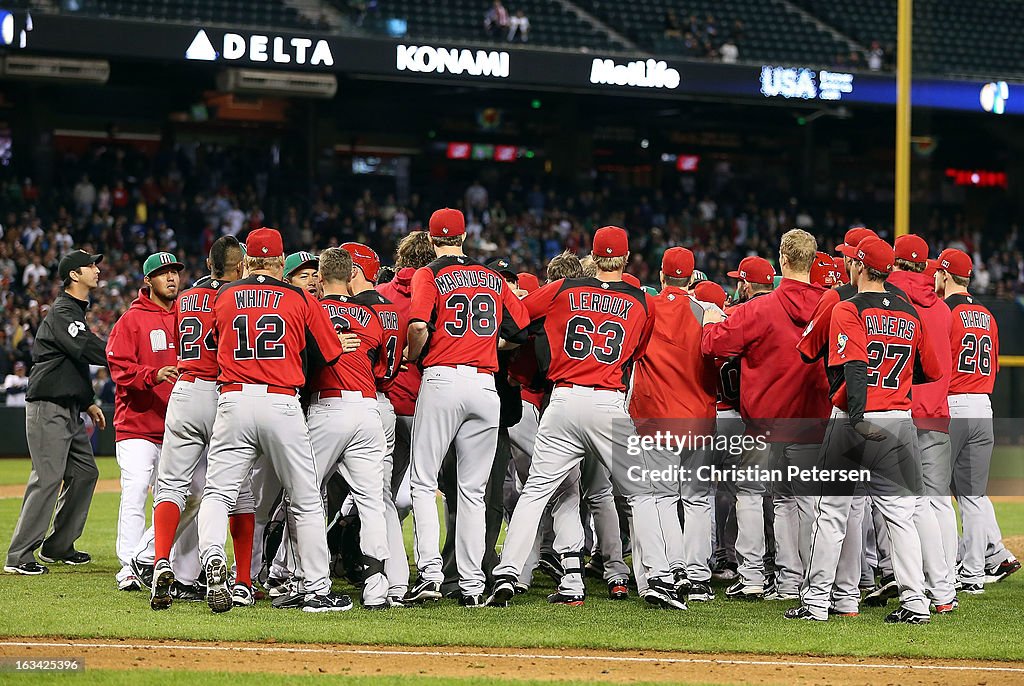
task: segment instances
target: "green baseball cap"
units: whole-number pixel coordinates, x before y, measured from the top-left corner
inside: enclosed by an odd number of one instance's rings
[[[310,252],[300,251],[287,256],[284,265],[284,276],[287,278],[300,269],[309,267],[318,268],[318,257]]]
[[[179,261],[172,253],[166,252],[158,252],[148,257],[145,261],[143,267],[144,276],[149,277],[154,273],[165,268],[170,267],[179,272],[185,269],[185,265]]]
[[[655,288],[650,286],[642,286],[643,290],[649,295],[654,296],[658,295],[659,291]]]

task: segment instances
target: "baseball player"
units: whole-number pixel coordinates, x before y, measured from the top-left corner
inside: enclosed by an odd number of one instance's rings
[[[219,289],[213,304],[220,394],[209,453],[207,481],[199,513],[199,534],[201,557],[207,577],[207,603],[214,612],[226,612],[232,607],[224,549],[229,510],[235,505],[240,487],[259,453],[267,455],[285,488],[295,535],[297,594],[302,596],[302,611],[315,612],[345,611],[352,607],[351,598],[331,593],[324,512],[309,435],[296,392],[303,385],[305,360],[314,366],[334,364],[345,350],[326,313],[309,293],[283,282],[283,248],[280,234],[274,229],[261,228],[250,233],[247,242],[246,268],[249,276]]]
[[[992,504],[986,493],[994,437],[990,397],[999,365],[998,359],[999,343],[997,324],[990,311],[976,300],[967,289],[973,270],[972,260],[965,252],[948,248],[939,255],[935,280],[937,294],[944,298],[952,313],[951,345],[952,363],[948,401],[953,472],[953,486],[961,512],[963,532],[960,577],[961,591],[972,594],[983,593],[986,573],[997,581],[1020,569],[1021,565],[1004,546]]]
[[[704,307],[685,292],[694,268],[694,255],[688,248],[672,247],[663,254],[660,277],[662,289],[655,299],[658,314],[650,342],[644,354],[637,362],[629,410],[641,433],[650,435],[659,430],[679,436],[707,436],[714,427],[717,371],[713,357],[702,355],[700,344]],[[696,478],[674,483],[661,481],[657,501],[665,531],[670,566],[688,588],[688,601],[709,601],[715,598],[711,587],[712,529],[713,520],[710,483]],[[677,454],[669,450],[652,451],[651,459],[659,461],[659,468],[690,463],[695,475],[697,463],[708,460],[708,451],[701,449]],[[685,525],[680,529],[678,509],[681,503]],[[634,563],[639,557],[634,550]]]
[[[893,248],[879,238],[868,236],[854,250],[844,245],[842,250],[851,261],[851,282],[857,286],[858,295],[833,307],[829,336],[829,366],[843,371],[832,398],[835,407],[821,448],[825,468],[848,469],[855,466],[871,469],[871,478],[862,483],[884,516],[892,543],[893,566],[900,593],[901,606],[885,618],[886,623],[929,623],[929,602],[925,595],[921,542],[913,520],[921,474],[913,450],[916,435],[910,415],[910,388],[917,367],[930,382],[941,377],[941,368],[925,336],[915,308],[908,302],[887,292],[883,285],[895,260]],[[833,586],[842,561],[848,519],[857,481],[840,480],[822,484],[815,504],[807,583],[801,595],[802,605],[785,612],[785,618],[821,621],[828,620]],[[860,537],[859,527],[849,534]],[[851,560],[859,562],[859,552]]]
[[[122,566],[116,577],[119,590],[139,590],[152,579],[139,578],[131,565],[146,529],[146,498],[155,478],[164,434],[164,417],[173,384],[178,375],[175,312],[174,308],[180,284],[179,274],[185,267],[171,253],[161,252],[148,256],[143,265],[145,286],[126,312],[115,323],[107,343],[107,355],[111,377],[116,386],[114,424],[116,432],[115,452],[120,472],[121,490],[117,531],[117,554]]]
[[[415,532],[415,556],[420,578],[405,597],[411,602],[439,599],[443,575],[439,544],[439,527],[435,496],[441,462],[454,440],[458,488],[456,560],[460,577],[461,605],[468,607],[482,607],[485,578],[482,566],[485,546],[484,495],[496,448],[500,405],[492,377],[497,368],[498,336],[508,339],[518,334],[528,323],[525,308],[501,276],[465,256],[462,250],[466,225],[461,211],[445,208],[432,214],[428,230],[438,258],[413,277],[407,360],[419,361],[424,370],[412,427],[412,492]]]
[[[284,273],[286,281],[290,284],[305,290],[315,297],[319,297],[321,290],[318,274],[318,257],[309,252],[302,251],[287,255],[285,260]]]
[[[622,271],[628,259],[628,236],[622,228],[608,226],[597,230],[592,241],[597,278],[568,279],[548,284],[524,299],[530,317],[543,332],[538,358],[551,360],[545,375],[555,386],[539,427],[529,475],[509,525],[499,566],[495,570],[495,586],[487,604],[503,607],[512,599],[518,577],[532,550],[545,504],[583,458],[599,459],[612,474],[612,480],[632,508],[634,548],[641,547],[648,586],[647,603],[685,611],[685,589],[677,588],[668,566],[664,536],[653,487],[643,471],[650,469],[646,452],[629,447],[640,447],[633,423],[626,410],[625,392],[634,361],[643,355],[654,327],[654,303],[650,295],[622,281]],[[547,598],[552,604],[581,605],[584,600],[582,553],[584,538],[579,513],[555,509],[555,548],[560,555],[564,571],[557,592]]]
[[[214,324],[213,304],[219,288],[242,277],[244,253],[235,237],[225,235],[212,244],[207,263],[211,273],[180,294],[176,302],[177,379],[169,398],[155,490],[153,521],[153,551],[154,567],[150,605],[153,610],[168,609],[174,598],[188,597],[188,588],[199,572],[182,574],[182,566],[177,558],[171,563],[171,553],[176,541],[194,526],[206,475],[205,451],[212,440],[218,398],[216,383],[219,370],[213,334]],[[253,605],[249,560],[253,549],[254,504],[251,490],[245,481],[228,517],[236,563],[236,576],[231,599],[236,606]]]

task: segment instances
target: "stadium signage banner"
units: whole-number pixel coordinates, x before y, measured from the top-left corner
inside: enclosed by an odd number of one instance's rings
[[[186,50],[185,55],[186,60],[215,61],[221,58],[227,61],[235,61],[245,59],[255,64],[271,62],[282,65],[303,65],[332,67],[335,62],[329,43],[324,39],[315,40],[302,37],[272,36],[257,33],[245,34],[230,32],[224,32],[220,51],[216,50],[206,31],[200,28]]]
[[[681,79],[678,70],[669,67],[665,61],[659,61],[652,59],[633,61],[627,64],[617,64],[611,59],[605,59],[595,58],[592,63],[590,77],[590,83],[595,84],[655,88],[676,89],[680,84]]]
[[[396,48],[396,67],[398,71],[409,71],[419,73],[430,73],[479,76],[501,78],[508,78],[510,73],[510,60],[509,53],[504,51],[489,51],[399,44]]]

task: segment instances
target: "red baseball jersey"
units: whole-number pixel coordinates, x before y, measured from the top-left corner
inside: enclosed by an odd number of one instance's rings
[[[375,314],[382,331],[382,352],[379,356],[374,371],[377,389],[383,393],[391,389],[402,365],[402,354],[406,344],[408,322],[397,306],[376,291],[369,290],[349,298],[348,302],[369,307]]]
[[[360,338],[360,346],[356,351],[342,356],[336,364],[322,368],[310,384],[310,391],[335,390],[358,391],[368,397],[376,395],[376,374],[382,359],[386,360],[388,354],[385,348],[385,334],[376,312],[367,304],[354,302],[352,298],[348,298],[337,295],[327,295],[319,302],[330,319],[336,333],[354,333]],[[370,298],[363,297],[364,302]]]
[[[915,368],[919,367],[924,379],[930,381],[941,377],[941,366],[923,332],[921,321],[913,305],[902,298],[888,292],[859,294],[833,308],[830,326],[828,359],[830,367],[840,367],[852,361],[864,362],[867,367],[865,412],[911,409],[911,389],[915,374]],[[848,389],[843,381],[833,396],[833,405],[844,410],[848,409]]]
[[[467,365],[494,373],[498,370],[497,342],[499,335],[512,340],[529,322],[525,308],[502,277],[496,272],[465,256],[445,256],[418,270],[413,277],[410,322],[426,322],[430,331],[429,339],[421,356],[422,367]]]
[[[224,285],[221,281],[205,276],[179,295],[176,302],[176,309],[178,344],[178,361],[177,366],[180,373],[190,373],[199,378],[210,381],[217,379],[219,370],[214,333],[214,319],[213,306],[218,290]]]
[[[546,369],[546,378],[555,383],[564,383],[620,391],[627,387],[633,363],[644,354],[654,327],[655,301],[642,290],[623,282],[603,282],[595,278],[562,279],[548,284],[529,295],[523,300],[532,321],[543,329],[543,335],[537,337],[537,356],[541,369]]]
[[[741,367],[740,358],[735,357],[715,358],[717,373],[716,409],[719,411],[738,410],[740,393],[740,371]]]
[[[947,297],[946,301],[952,313],[951,345],[952,357],[952,374],[949,386],[949,394],[991,394],[998,368],[999,342],[997,324],[990,311],[969,294],[963,293]]]
[[[304,386],[308,362],[318,366],[334,364],[342,354],[341,344],[329,317],[320,305],[308,292],[268,276],[258,275],[231,283],[220,289],[214,302],[214,322],[220,383],[262,384],[298,388]]]

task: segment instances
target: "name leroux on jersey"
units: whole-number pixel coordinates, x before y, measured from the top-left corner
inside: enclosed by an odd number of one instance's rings
[[[868,335],[883,335],[892,336],[909,340],[913,340],[916,329],[916,322],[900,317],[872,315],[868,315],[865,319],[866,329]]]
[[[628,299],[608,294],[582,291],[584,292],[569,292],[569,305],[571,311],[591,311],[611,314],[624,320],[628,319],[628,315],[635,303]]]

